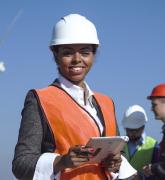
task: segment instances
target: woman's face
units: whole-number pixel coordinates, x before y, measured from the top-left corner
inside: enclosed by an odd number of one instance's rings
[[[93,47],[92,45],[84,44],[70,44],[68,45],[60,45],[56,54],[55,54],[58,67],[59,71],[61,74],[63,76],[74,84],[80,86],[84,85],[83,84],[83,81],[86,75],[89,71],[93,63],[95,54],[93,52]]]

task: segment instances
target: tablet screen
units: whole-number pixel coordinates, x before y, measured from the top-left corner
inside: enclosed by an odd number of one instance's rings
[[[91,147],[95,149],[94,155],[96,156],[89,161],[92,162],[98,163],[100,162],[104,159],[110,154],[114,154],[114,155],[120,152],[123,148],[125,143],[127,143],[129,139],[128,136],[112,136],[108,137],[94,137],[90,138],[86,146]]]

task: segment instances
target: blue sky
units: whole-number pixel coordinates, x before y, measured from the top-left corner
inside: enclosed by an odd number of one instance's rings
[[[147,133],[160,140],[161,136],[160,129],[162,122],[154,120],[154,116],[150,110],[150,102],[146,99],[155,84],[164,83],[165,51],[165,0],[159,0],[86,0],[62,0],[58,1],[54,0],[45,1],[33,0],[17,0],[13,1],[5,0],[1,0],[0,15],[0,61],[4,62],[6,66],[6,71],[0,74],[0,117],[1,121],[0,134],[1,153],[0,158],[1,165],[0,172],[0,179],[9,180],[14,179],[11,172],[11,163],[17,138],[21,116],[21,112],[23,105],[25,96],[28,90],[34,88],[41,88],[46,86],[52,82],[57,75],[56,66],[53,61],[53,57],[48,47],[50,41],[53,25],[63,16],[72,13],[79,13],[90,19],[96,26],[101,44],[93,67],[86,80],[92,89],[106,94],[113,98],[116,108],[116,114],[121,134],[124,134],[121,124],[123,113],[129,105],[138,104],[144,107],[148,115],[149,121],[146,128]]]

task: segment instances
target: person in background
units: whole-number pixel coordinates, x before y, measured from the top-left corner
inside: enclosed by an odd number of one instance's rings
[[[155,86],[152,91],[150,95],[150,96],[147,97],[147,99],[151,100],[151,104],[152,108],[151,108],[155,116],[156,121],[157,120],[161,120],[163,123],[162,129],[162,133],[163,135],[162,140],[160,143],[160,151],[159,153],[160,157],[158,162],[157,163],[153,163],[143,167],[143,170],[146,175],[147,176],[154,175],[156,180],[164,180],[165,178],[165,84],[160,84],[156,86]]]
[[[90,137],[109,136],[119,135],[117,122],[116,121],[114,104],[111,98],[105,95],[92,91],[85,79],[93,64],[99,44],[99,41],[95,25],[85,17],[78,14],[70,14],[60,19],[54,27],[50,47],[55,59],[59,75],[51,85],[42,89],[34,89],[29,91],[26,97],[22,114],[22,118],[19,133],[18,141],[16,145],[12,168],[14,174],[17,178],[27,180],[60,180],[99,180],[123,178],[132,179],[136,175],[136,171],[120,153],[107,156],[102,162],[95,164],[88,163],[90,159],[95,156],[95,149],[85,146]],[[124,178],[119,176],[121,171],[125,173]],[[126,166],[127,172],[125,170]]]
[[[124,151],[129,162],[140,174],[143,178],[144,179],[154,179],[154,177],[145,177],[145,176],[142,172],[143,165],[144,166],[154,162],[157,162],[158,158],[158,153],[159,147],[156,141],[156,140],[149,136],[146,136],[145,130],[145,126],[148,120],[147,117],[145,110],[141,106],[137,105],[131,105],[125,112],[122,121],[123,128],[124,128],[129,139],[128,143],[124,146]]]

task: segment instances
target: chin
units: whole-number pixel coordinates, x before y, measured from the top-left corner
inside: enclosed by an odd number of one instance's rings
[[[136,142],[141,138],[139,137],[131,139],[130,140],[130,141],[135,143]]]
[[[74,83],[75,81],[75,83],[80,82],[81,82],[85,79],[83,77],[76,75],[78,76],[73,76],[67,79],[71,79],[69,80]]]

